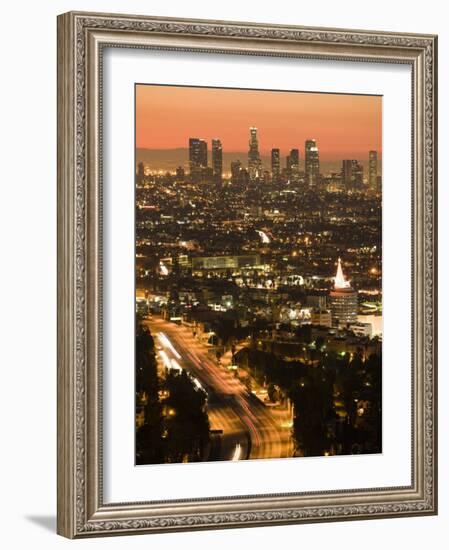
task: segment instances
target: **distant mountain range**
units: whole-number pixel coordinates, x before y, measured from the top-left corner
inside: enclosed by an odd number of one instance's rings
[[[136,164],[142,162],[150,167],[150,170],[174,171],[179,166],[181,166],[188,171],[188,163],[189,153],[188,148],[164,149],[146,149],[138,148],[136,151]],[[223,166],[224,172],[230,172],[230,163],[238,159],[241,161],[243,166],[247,166],[247,152],[238,151],[234,152],[223,151]],[[325,160],[321,159],[321,168],[322,172],[336,172],[341,170],[341,160]],[[269,155],[261,155],[263,165],[269,169],[271,165],[271,159]],[[368,151],[365,158],[356,158],[365,166],[365,173],[368,169]],[[281,152],[281,167],[285,167],[286,161],[285,159],[286,155]],[[300,155],[300,169],[304,170],[304,158]],[[208,160],[210,166],[211,164],[211,151],[208,151]],[[380,161],[379,163],[379,174],[380,172]]]

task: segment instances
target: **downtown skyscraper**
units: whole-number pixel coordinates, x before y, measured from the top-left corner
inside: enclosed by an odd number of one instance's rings
[[[190,174],[193,180],[198,182],[201,178],[202,169],[207,168],[207,143],[204,139],[196,138],[189,138],[189,160]]]
[[[286,168],[289,175],[290,176],[297,174],[299,171],[299,150],[297,149],[292,149],[291,148],[290,153],[287,157]]]
[[[377,151],[371,150],[369,152],[369,173],[368,182],[370,190],[375,191],[377,190],[377,186],[378,164],[378,155]]]
[[[305,141],[305,169],[306,183],[310,188],[316,187],[319,182],[320,175],[320,171],[319,152],[315,139],[311,139]]]
[[[222,183],[223,162],[222,147],[222,142],[218,139],[212,139],[212,165],[213,175],[214,181],[218,184]]]
[[[364,175],[363,166],[356,160],[342,160],[342,182],[346,190],[359,190],[363,188],[364,180]]]
[[[280,149],[278,148],[273,148],[271,151],[271,165],[272,177],[274,182],[278,182],[279,181],[280,173]]]
[[[250,135],[248,157],[248,169],[250,180],[253,181],[261,177],[262,173],[262,166],[258,142],[257,131],[257,127],[250,127]]]
[[[145,175],[144,163],[143,162],[139,162],[137,170],[136,179],[137,183],[141,184],[142,183],[143,183]]]

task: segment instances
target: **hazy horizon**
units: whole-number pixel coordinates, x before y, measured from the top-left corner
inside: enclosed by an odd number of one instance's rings
[[[189,151],[188,147],[178,147],[174,148],[160,148],[156,149],[140,148],[136,148],[136,165],[141,161],[148,165],[151,171],[174,171],[177,167],[182,166],[187,172],[189,169]],[[332,171],[337,172],[341,170],[341,164],[343,159],[354,159],[360,161],[367,171],[368,165],[368,159],[369,151],[367,151],[365,156],[346,156],[339,158],[327,158],[320,155],[320,164],[322,172],[327,172]],[[247,164],[248,151],[229,151],[223,150],[223,168],[225,172],[230,172],[230,163],[236,160],[240,160],[244,168]],[[261,153],[261,159],[264,167],[271,171],[271,158],[270,154]],[[281,158],[281,168],[285,167],[286,163],[286,157],[290,149],[284,151],[280,150]],[[304,150],[299,147],[295,147],[299,149],[300,157],[300,170],[304,170]],[[378,154],[378,166],[379,174],[381,171],[381,163],[382,159],[380,151]],[[210,143],[208,143],[208,156],[209,166],[211,163],[211,152]]]

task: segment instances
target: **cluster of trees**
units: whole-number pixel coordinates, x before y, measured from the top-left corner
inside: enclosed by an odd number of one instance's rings
[[[164,425],[165,429],[164,438],[164,446],[166,458],[165,462],[181,462],[186,459],[190,462],[201,461],[204,457],[204,453],[209,440],[209,434],[210,426],[206,410],[206,394],[194,386],[185,370],[180,374],[169,373],[165,380],[163,386],[169,395],[164,402],[168,413],[165,418]]]
[[[381,356],[372,354],[365,361],[363,350],[352,355],[348,353],[344,354],[316,352],[319,362],[318,366],[310,366],[301,361],[287,361],[275,354],[254,349],[245,348],[236,355],[237,364],[247,370],[256,381],[267,386],[269,397],[273,400],[290,398],[294,408],[293,436],[295,441],[297,454],[303,456],[320,456],[326,454],[352,454],[381,452],[382,433],[381,414],[382,375]]]
[[[232,347],[237,342],[244,340],[250,333],[249,327],[242,327],[239,323],[237,310],[231,310],[218,318],[211,324],[217,338],[217,344],[224,348]]]
[[[136,337],[136,417],[143,413],[143,420],[136,429],[136,464],[155,464],[202,460],[209,441],[209,422],[206,410],[206,394],[195,386],[185,371],[180,374],[168,373],[164,380],[158,377],[154,340],[149,331],[140,325]]]

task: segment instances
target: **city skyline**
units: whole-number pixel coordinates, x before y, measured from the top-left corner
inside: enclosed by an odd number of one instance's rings
[[[228,163],[228,170],[224,170],[223,146],[220,139],[213,138],[211,144],[211,158],[210,160],[208,143],[205,139],[197,137],[189,137],[187,154],[188,161],[176,164],[176,169],[151,169],[151,163],[145,162],[138,150],[136,152],[136,173],[141,181],[147,175],[172,174],[182,181],[187,173],[193,183],[212,181],[220,188],[224,181],[228,184],[248,183],[259,184],[297,184],[301,182],[308,189],[324,188],[343,191],[369,190],[374,193],[381,192],[382,180],[382,171],[378,151],[370,149],[365,163],[357,159],[341,159],[339,167],[334,166],[334,170],[326,170],[321,160],[319,143],[314,139],[306,139],[302,153],[298,148],[291,149],[284,157],[285,165],[282,167],[282,157],[279,148],[272,148],[268,159],[260,154],[258,128],[252,125],[249,129],[248,154],[230,156]],[[241,162],[240,157],[246,157],[246,164]],[[368,169],[365,176],[365,165]]]
[[[187,143],[186,147],[173,149],[156,150],[152,149],[136,149],[136,167],[142,161],[147,169],[152,173],[163,172],[168,172],[175,173],[177,168],[181,167],[188,171],[189,169],[189,148]],[[223,146],[222,153],[222,165],[223,173],[231,174],[231,163],[238,160],[243,164],[247,164],[248,151],[228,151]],[[322,173],[328,174],[342,171],[342,162],[347,158],[343,158],[328,159],[321,157],[320,162]],[[295,147],[283,150],[278,148],[273,148],[273,150],[279,150],[279,155],[280,171],[287,165],[289,153],[293,149],[299,149]],[[349,159],[359,161],[365,168],[367,175],[369,170],[370,151],[366,151],[357,156],[356,159]],[[263,166],[270,170],[271,164],[271,150],[268,154],[262,153],[260,154]],[[304,146],[299,147],[300,155],[300,169],[304,170]],[[377,154],[377,164],[380,173],[382,168],[382,157],[379,151],[375,151]],[[209,161],[211,160],[212,148],[208,142],[208,153]]]
[[[220,139],[224,151],[242,153],[247,151],[247,129],[256,126],[259,133],[259,151],[262,156],[270,156],[272,148],[278,148],[286,154],[292,149],[303,148],[305,141],[313,139],[320,143],[320,155],[323,162],[333,161],[344,158],[359,158],[364,160],[369,150],[377,150],[380,160],[382,152],[382,98],[378,96],[349,95],[306,92],[271,91],[148,85],[136,85],[136,149],[164,150],[185,149],[190,137],[197,136],[211,144],[213,139]]]

